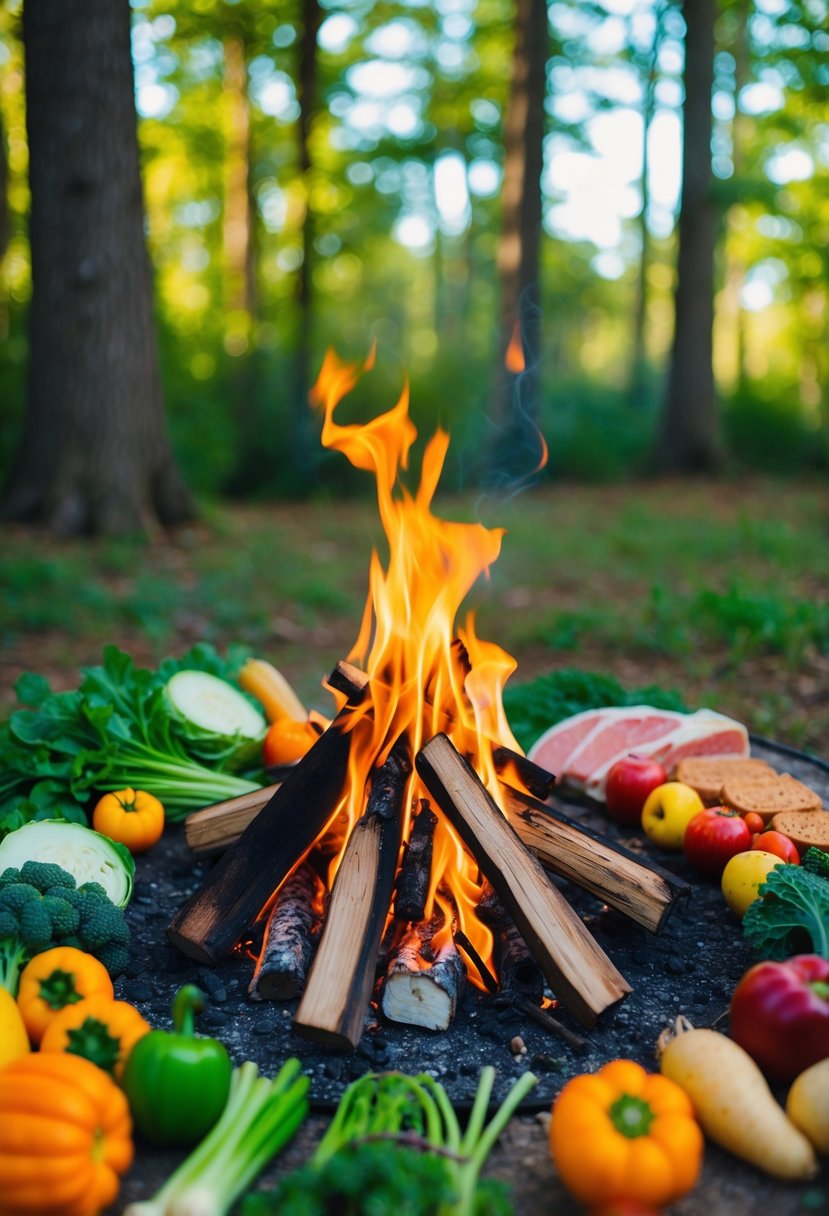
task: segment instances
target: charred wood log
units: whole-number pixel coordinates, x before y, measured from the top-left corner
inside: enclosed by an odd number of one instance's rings
[[[601,1014],[629,994],[630,987],[508,823],[470,765],[462,758],[445,735],[437,735],[422,748],[415,761],[418,773],[436,802],[449,818],[515,921],[556,996],[574,1016],[587,1026],[593,1025]]]
[[[294,866],[320,834],[335,810],[346,780],[351,733],[345,729],[350,711],[346,707],[277,789],[265,807],[253,818],[237,840],[220,858],[198,890],[174,918],[167,930],[170,941],[187,956],[209,965],[230,952]]]
[[[421,922],[425,915],[430,881],[434,834],[438,818],[429,806],[427,799],[422,799],[419,814],[414,818],[396,884],[394,910],[395,918],[411,922]]]
[[[537,1005],[541,1004],[544,991],[544,976],[540,967],[533,957],[518,928],[512,921],[508,921],[497,930],[495,936],[495,962],[500,985],[502,991],[518,993]]]
[[[454,1016],[466,979],[466,968],[450,936],[431,958],[425,955],[436,927],[431,921],[412,926],[403,939],[387,970],[382,990],[381,1007],[388,1020],[433,1030],[447,1030]]]
[[[376,960],[391,899],[402,837],[402,810],[412,764],[401,745],[396,745],[383,765],[375,770],[365,812],[352,830],[330,895],[328,909],[317,952],[294,1022],[294,1029],[303,1036],[342,1049],[355,1049],[361,1037],[370,994],[374,985]]]
[[[267,921],[261,950],[248,990],[250,997],[265,1000],[286,1000],[297,996],[303,989],[318,937],[325,891],[323,882],[310,864],[303,862],[286,880],[279,891]]]
[[[545,769],[509,748],[500,746],[493,749],[493,762],[500,777],[509,776],[510,769],[514,770],[520,781],[531,795],[543,801],[552,791],[557,778]]]

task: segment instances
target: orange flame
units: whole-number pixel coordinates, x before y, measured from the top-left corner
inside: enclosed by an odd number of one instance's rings
[[[518,748],[503,710],[502,689],[516,662],[498,646],[477,637],[471,613],[462,629],[456,628],[455,618],[468,592],[499,555],[504,530],[443,520],[430,510],[448,450],[448,434],[439,430],[425,447],[418,490],[413,494],[399,481],[417,433],[408,415],[408,388],[404,388],[395,407],[365,425],[340,426],[334,419],[335,408],[371,365],[345,364],[329,350],[311,397],[324,411],[323,446],[343,452],[355,467],[374,472],[380,516],[388,545],[386,566],[375,549],[371,557],[368,596],[358,637],[348,657],[369,676],[369,696],[351,716],[352,741],[348,784],[340,810],[349,826],[363,813],[366,785],[374,766],[384,761],[397,740],[405,736],[412,755],[438,731],[447,732],[460,752],[467,756],[497,802],[500,789],[492,757],[493,745]],[[437,907],[445,916],[438,936],[460,927],[485,961],[491,958],[492,936],[473,914],[483,888],[476,864],[444,817],[439,815],[433,850],[432,877],[425,916],[432,917]],[[407,792],[407,809],[424,793],[413,773]]]
[[[505,354],[505,365],[507,370],[515,374],[520,374],[526,370],[526,364],[520,330],[520,323],[516,320],[511,338]]]

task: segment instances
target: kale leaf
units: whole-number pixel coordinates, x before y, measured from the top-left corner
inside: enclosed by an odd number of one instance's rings
[[[799,865],[784,865],[773,868],[760,888],[761,897],[751,904],[745,914],[742,924],[745,937],[762,958],[781,960],[794,954],[812,951],[829,960],[829,882]]]

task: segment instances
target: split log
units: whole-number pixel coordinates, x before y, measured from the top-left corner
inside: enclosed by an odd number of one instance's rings
[[[303,862],[285,881],[278,894],[267,921],[262,946],[248,991],[251,998],[264,1000],[288,1000],[298,995],[303,989],[318,935],[325,890],[323,882],[310,864]]]
[[[273,797],[279,787],[276,783],[229,800],[206,807],[187,816],[184,822],[185,841],[193,853],[202,853],[225,850],[239,838],[245,829]]]
[[[198,890],[174,918],[167,930],[170,941],[186,955],[209,965],[230,952],[282,882],[319,835],[335,811],[347,778],[350,733],[345,728],[350,709],[346,707],[285,779],[262,810],[253,818],[236,842],[223,854]]]
[[[466,968],[450,936],[430,961],[423,957],[436,926],[422,922],[412,926],[403,939],[387,970],[382,991],[381,1007],[384,1014],[391,1021],[432,1030],[447,1030],[452,1021],[466,980]]]
[[[423,747],[416,759],[417,771],[432,796],[454,826],[515,921],[556,996],[575,1017],[584,1024],[591,1027],[600,1015],[631,992],[628,984],[512,828],[475,773],[445,735],[438,734]]]
[[[421,809],[413,821],[400,870],[396,881],[394,911],[395,918],[411,922],[420,922],[424,919],[430,882],[434,834],[437,823],[437,817],[430,807],[427,799],[421,799]]]
[[[365,812],[352,830],[331,892],[326,918],[315,959],[293,1025],[300,1035],[342,1049],[355,1049],[361,1037],[368,1003],[374,983],[377,954],[390,905],[402,836],[402,810],[412,763],[398,744],[373,777]]]
[[[646,862],[627,849],[574,821],[556,809],[538,802],[528,796],[504,787],[504,801],[508,821],[526,846],[548,870],[573,882],[652,932],[658,931],[678,898],[688,896],[689,885],[654,863]]]

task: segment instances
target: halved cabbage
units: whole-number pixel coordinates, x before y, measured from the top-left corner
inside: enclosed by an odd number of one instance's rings
[[[27,860],[57,864],[74,877],[78,887],[89,881],[99,883],[113,903],[122,908],[128,904],[133,890],[135,862],[125,846],[90,828],[77,824],[54,820],[42,820],[29,823],[9,833],[0,844],[0,872],[12,867],[21,868]]]
[[[259,759],[263,740],[268,724],[262,712],[241,692],[226,681],[207,673],[193,670],[184,670],[173,675],[166,684],[165,691],[170,714],[185,745],[190,752],[206,761],[212,761],[226,768],[237,767]]]

